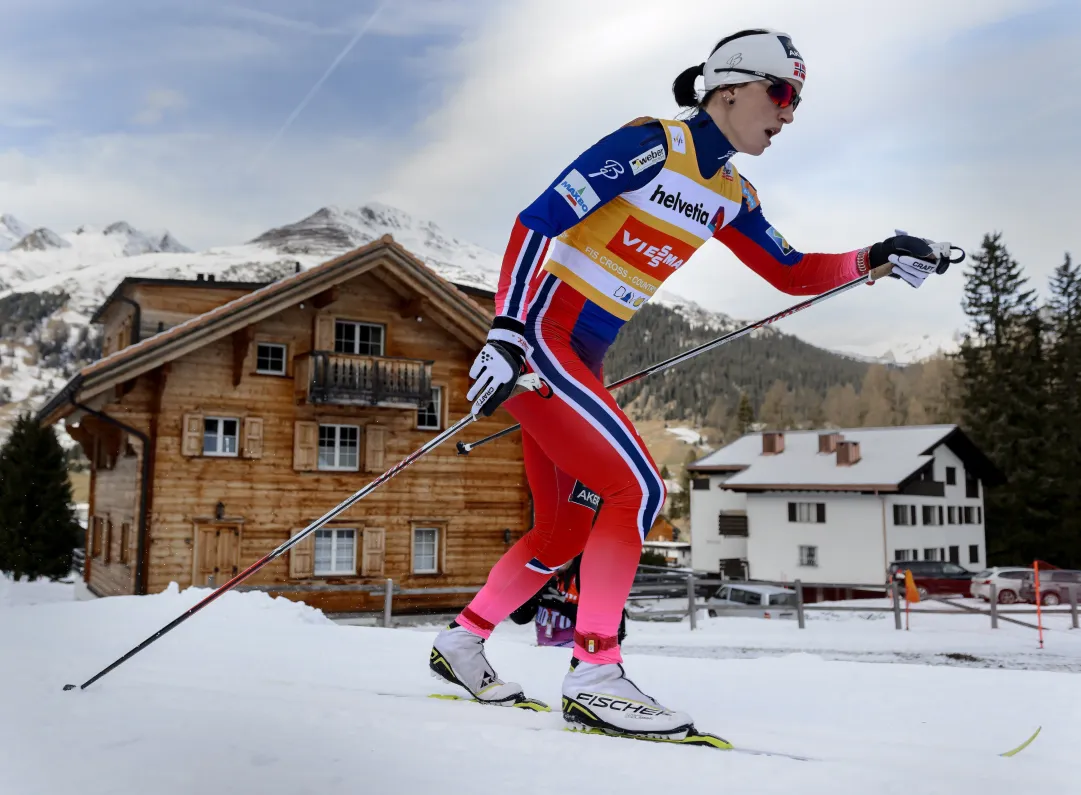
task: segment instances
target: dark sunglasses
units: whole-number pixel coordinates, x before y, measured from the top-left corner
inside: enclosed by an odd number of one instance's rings
[[[769,97],[777,106],[783,109],[790,107],[794,110],[800,105],[801,98],[797,90],[788,82],[770,74],[757,71],[734,68],[727,68],[714,70],[741,73],[756,76],[769,81],[770,85],[766,90]]]

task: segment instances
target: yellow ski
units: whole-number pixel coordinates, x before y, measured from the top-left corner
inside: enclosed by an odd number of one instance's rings
[[[1042,725],[1026,740],[1020,745],[1015,748],[1000,754],[1000,756],[1007,757],[1012,757],[1024,749],[1034,741],[1042,729]]]

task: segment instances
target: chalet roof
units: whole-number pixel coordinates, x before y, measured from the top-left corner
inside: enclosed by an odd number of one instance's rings
[[[212,274],[207,274],[204,279],[202,274],[196,279],[186,279],[151,277],[125,277],[95,311],[90,319],[90,323],[99,323],[108,309],[125,295],[125,288],[137,285],[171,286],[178,287],[253,291],[267,286],[273,282],[220,281]],[[493,299],[495,295],[493,291],[467,284],[451,282],[460,291],[470,296],[488,299]]]
[[[723,488],[736,491],[784,490],[897,491],[932,459],[933,451],[944,443],[989,486],[1003,481],[1002,474],[955,424],[938,425],[794,431],[783,431],[784,451],[776,454],[763,454],[763,432],[749,434],[688,466],[690,472],[736,472],[723,483]],[[819,453],[819,435],[836,432],[846,441],[859,442],[860,458],[854,465],[839,465],[836,453]]]
[[[199,278],[194,280],[190,279],[163,278],[157,277],[126,277],[119,283],[105,300],[95,311],[90,319],[90,323],[99,323],[107,310],[125,294],[125,288],[130,286],[146,284],[161,286],[173,286],[189,288],[205,288],[231,290],[243,290],[252,291],[267,286],[270,282],[217,281],[212,274],[205,278],[199,273]]]
[[[271,283],[157,334],[121,349],[83,368],[37,412],[37,420],[44,424],[54,422],[71,411],[70,400],[86,401],[115,385],[135,378],[196,348],[203,346],[272,315],[284,308],[305,300],[378,266],[391,264],[394,278],[421,292],[425,292],[452,306],[452,311],[440,312],[441,317],[455,335],[483,344],[491,320],[490,315],[462,291],[438,275],[388,235],[317,266]],[[226,283],[214,282],[219,288]]]

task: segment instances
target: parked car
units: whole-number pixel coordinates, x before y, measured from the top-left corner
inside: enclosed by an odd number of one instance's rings
[[[899,561],[890,564],[888,572],[890,580],[904,581],[904,573],[906,569],[911,570],[914,581],[921,599],[931,595],[969,594],[974,573],[957,564],[943,561]]]
[[[1033,569],[1029,567],[993,567],[975,574],[971,582],[970,591],[970,596],[990,601],[990,585],[995,584],[997,591],[996,602],[1004,604],[1011,604],[1019,601],[1019,594],[1022,583],[1027,577],[1033,577]]]
[[[1055,569],[1040,572],[1040,600],[1042,605],[1053,606],[1070,602],[1071,590],[1076,600],[1081,604],[1081,571],[1075,570],[1063,570]],[[1022,581],[1019,591],[1019,596],[1022,601],[1035,604],[1035,586],[1034,573]]]
[[[710,617],[725,615],[751,617],[792,619],[797,618],[796,607],[796,592],[792,589],[777,586],[746,583],[732,583],[721,587],[705,601]]]

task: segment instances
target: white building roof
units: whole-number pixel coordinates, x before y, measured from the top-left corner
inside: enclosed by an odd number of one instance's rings
[[[932,449],[958,430],[956,425],[942,425],[797,431],[784,431],[784,450],[777,454],[763,454],[763,436],[766,432],[749,434],[690,465],[690,471],[738,471],[726,480],[723,487],[736,489],[795,488],[809,489],[818,486],[830,490],[858,490],[895,487],[930,461]],[[859,442],[860,460],[854,465],[838,465],[836,453],[819,453],[819,435],[838,432],[843,440]]]

